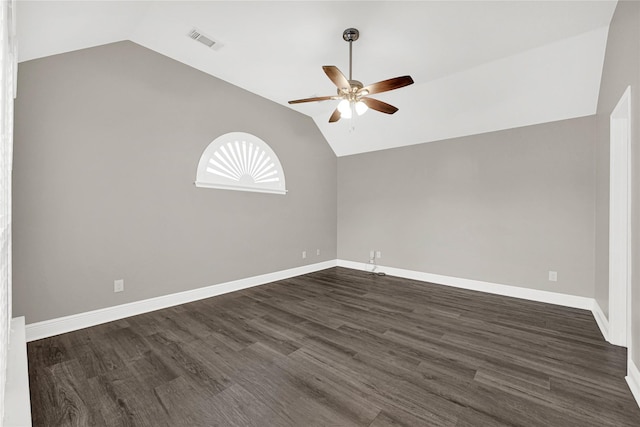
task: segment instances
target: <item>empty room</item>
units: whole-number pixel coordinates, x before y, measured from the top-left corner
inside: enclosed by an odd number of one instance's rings
[[[581,426],[640,427],[640,1],[228,1],[2,0],[0,22],[0,426],[279,426]]]

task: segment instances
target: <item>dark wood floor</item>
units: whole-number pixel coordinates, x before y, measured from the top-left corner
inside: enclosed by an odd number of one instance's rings
[[[29,343],[28,348],[33,421],[35,426],[387,426],[640,426],[640,411],[624,381],[626,350],[605,343],[590,312],[427,284],[390,277],[381,277],[346,269],[336,268]]]

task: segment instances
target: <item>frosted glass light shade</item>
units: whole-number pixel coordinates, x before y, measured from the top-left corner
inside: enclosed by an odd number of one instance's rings
[[[364,102],[360,101],[359,100],[356,104],[355,102],[355,107],[356,113],[360,116],[364,114],[368,109],[368,107]]]
[[[338,105],[338,107],[337,107],[341,114],[342,119],[343,118],[351,118],[352,113],[351,108],[350,102],[346,99],[343,99]]]

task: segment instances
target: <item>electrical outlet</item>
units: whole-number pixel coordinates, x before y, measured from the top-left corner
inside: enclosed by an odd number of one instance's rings
[[[369,258],[372,259],[374,259],[374,250],[370,250]]]
[[[376,258],[381,258],[381,251],[376,251]]]
[[[302,258],[305,259],[306,259],[307,255],[306,251],[302,251]]]
[[[548,276],[548,280],[553,282],[557,282],[558,278],[557,276],[557,272],[555,271],[549,271]]]
[[[316,255],[319,256],[320,254],[320,249],[317,249],[316,251]]]
[[[124,279],[114,280],[114,292],[123,292],[124,290]]]

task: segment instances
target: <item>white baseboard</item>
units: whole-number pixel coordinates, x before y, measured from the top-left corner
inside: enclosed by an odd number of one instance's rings
[[[570,307],[588,310],[593,310],[594,298],[583,297],[509,285],[498,284],[476,280],[453,277],[397,268],[384,266],[378,266],[377,270],[393,276],[465,289],[500,295]],[[370,265],[363,262],[356,262],[344,260],[337,260],[337,266],[367,271],[370,271]]]
[[[639,407],[640,405],[640,371],[633,361],[632,359],[628,359],[628,374],[625,378],[634,397]]]
[[[0,425],[7,427],[18,427],[31,426],[31,413],[28,368],[28,362],[26,346],[25,327],[25,317],[18,317],[11,320],[10,338],[8,350],[7,369],[7,373],[4,408],[5,408],[4,420],[0,420]]]
[[[323,262],[219,284],[182,292],[58,318],[26,325],[26,338],[28,342],[152,311],[211,297],[333,267],[338,266],[366,271],[371,268],[369,264],[344,260],[331,260]],[[600,308],[593,298],[563,294],[533,289],[440,275],[379,265],[378,270],[393,276],[500,295],[588,310],[592,311],[597,322],[606,340],[608,335],[608,323]]]
[[[44,321],[26,325],[26,340],[29,342],[48,337],[144,313],[195,301],[268,283],[318,271],[336,266],[336,259],[324,262],[317,263],[271,273],[186,291],[96,310]]]
[[[592,310],[595,319],[597,324],[598,325],[603,336],[606,341],[609,341],[609,325],[608,320],[598,302],[594,299]]]

